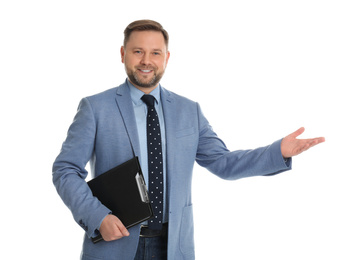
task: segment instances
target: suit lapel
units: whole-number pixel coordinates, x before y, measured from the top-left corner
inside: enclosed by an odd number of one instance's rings
[[[124,83],[119,87],[117,91],[116,102],[118,106],[121,115],[128,135],[134,151],[135,155],[138,156],[140,155],[140,151],[138,134],[136,122],[130,92],[127,83]]]
[[[167,175],[168,201],[170,200],[170,194],[172,190],[171,187],[172,187],[171,183],[173,178],[172,173],[174,173],[174,164],[175,148],[174,150],[176,140],[175,136],[176,128],[176,106],[175,101],[170,92],[163,88],[161,88],[161,99],[164,116],[165,123],[166,143],[166,151]]]

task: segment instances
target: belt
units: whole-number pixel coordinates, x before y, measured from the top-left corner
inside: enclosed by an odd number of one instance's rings
[[[157,230],[149,229],[147,225],[141,225],[140,236],[140,237],[147,238],[157,237],[161,236],[162,237],[167,236],[168,232],[168,223],[164,223],[161,230]]]

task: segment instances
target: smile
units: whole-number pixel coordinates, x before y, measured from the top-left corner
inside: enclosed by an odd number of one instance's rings
[[[143,74],[148,74],[154,71],[153,69],[148,69],[150,68],[146,69],[137,68],[138,71]]]

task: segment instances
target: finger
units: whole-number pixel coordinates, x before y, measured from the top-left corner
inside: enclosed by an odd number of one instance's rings
[[[325,137],[320,137],[318,138],[314,138],[316,142],[316,144],[318,144],[324,142],[325,142]]]
[[[305,140],[310,146],[314,146],[325,141],[325,138],[324,137],[321,137],[317,138],[305,139]]]
[[[124,236],[128,236],[130,235],[128,231],[121,221],[120,222],[119,218],[116,224],[118,228],[122,234]]]
[[[300,153],[305,151],[311,148],[320,143],[325,141],[325,138],[321,137],[320,138],[306,139],[304,140],[305,142],[304,146],[301,148],[300,149]]]
[[[321,138],[315,138],[311,139],[310,146],[311,147],[312,147],[323,142],[325,142],[325,138],[323,137],[319,137]]]
[[[289,136],[293,138],[295,138],[300,135],[306,130],[304,129],[306,128],[302,127],[300,128],[291,134]]]

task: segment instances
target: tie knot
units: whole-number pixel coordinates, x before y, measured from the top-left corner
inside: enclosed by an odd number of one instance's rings
[[[142,96],[141,99],[145,102],[148,107],[154,107],[154,103],[155,99],[154,96],[150,95],[146,95],[146,94]]]

